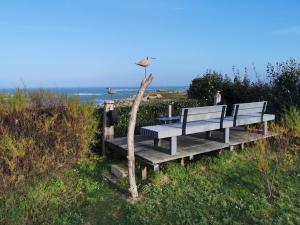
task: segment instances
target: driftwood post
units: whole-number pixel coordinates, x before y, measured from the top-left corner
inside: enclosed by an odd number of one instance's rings
[[[114,101],[110,100],[108,100],[104,102],[103,116],[103,120],[102,127],[103,125],[102,142],[102,153],[105,158],[106,156],[106,150],[105,141],[114,138],[114,127],[113,125],[109,125],[108,127],[108,122],[107,113],[110,111],[114,110]]]
[[[134,134],[136,122],[137,113],[139,108],[139,106],[145,91],[147,88],[151,83],[154,78],[154,77],[151,73],[149,76],[142,81],[139,91],[135,98],[131,109],[128,130],[127,135],[128,155],[128,175],[130,187],[129,190],[133,199],[137,199],[138,197],[138,192],[136,183],[135,172],[135,166],[134,145]]]

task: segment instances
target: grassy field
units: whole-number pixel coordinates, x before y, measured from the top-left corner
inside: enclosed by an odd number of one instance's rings
[[[151,224],[285,224],[300,224],[300,181],[299,158],[296,152],[290,151],[285,153],[282,160],[282,167],[276,174],[274,185],[276,192],[276,197],[271,200],[266,197],[259,172],[252,156],[253,149],[248,149],[241,151],[230,152],[225,151],[208,156],[204,156],[195,162],[189,164],[185,167],[172,163],[165,166],[162,171],[156,174],[152,174],[150,180],[145,183],[138,182],[141,198],[139,202],[135,203],[130,202],[126,193],[127,181],[122,181],[114,187],[103,178],[103,173],[108,170],[108,164],[96,157],[82,161],[73,167],[64,169],[48,177],[35,177],[30,183],[0,195],[0,224]]]
[[[150,93],[150,95],[160,94],[161,95],[163,99],[174,100],[183,99],[187,99],[187,93],[185,92],[172,92],[164,91],[160,91],[158,92]]]

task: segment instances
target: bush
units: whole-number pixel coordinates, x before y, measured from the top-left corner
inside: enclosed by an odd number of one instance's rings
[[[230,79],[227,75],[223,75],[216,72],[209,72],[194,79],[189,87],[188,94],[189,98],[205,100],[208,105],[213,103],[213,97],[218,90],[221,91],[222,99],[230,108],[233,104],[247,102],[260,101],[264,100],[268,101],[268,111],[280,115],[284,110],[286,108],[290,106],[300,106],[300,66],[293,58],[284,62],[274,65],[270,64],[267,66],[266,77],[269,78],[265,81],[259,80],[251,82],[248,78],[247,69],[242,79],[239,73],[234,71],[234,80]]]
[[[34,93],[30,94],[19,91],[14,95],[1,95],[0,102],[0,190],[15,182],[20,181],[32,173],[43,173],[55,168],[61,167],[71,163],[82,157],[88,151],[90,146],[95,142],[95,136],[97,129],[97,119],[96,119],[93,106],[88,104],[80,104],[79,100],[62,96],[57,96],[44,92]]]
[[[65,96],[59,96],[42,91],[35,93],[27,93],[18,91],[13,95],[0,95],[0,182],[1,187],[0,191],[14,183],[22,181],[32,173],[44,173],[52,170],[72,163],[79,159],[84,155],[100,140],[103,108],[98,109],[90,104],[81,104],[78,99]],[[179,115],[181,108],[199,106],[203,105],[202,101],[181,99],[172,102],[167,101],[142,104],[138,112],[136,133],[139,133],[139,127],[158,123],[157,117],[166,115],[168,111],[168,105],[173,103],[173,115]],[[129,114],[131,107],[116,107],[118,115],[118,120],[115,126],[115,136],[118,137],[126,136],[128,124]]]
[[[188,93],[189,98],[195,98],[200,100],[206,103],[207,104],[213,104],[214,96],[217,92],[218,91],[223,90],[227,80],[227,77],[223,78],[222,74],[221,74],[214,71],[212,72],[208,72],[202,76],[198,77],[193,80],[192,79],[192,83],[189,88]]]
[[[154,125],[159,123],[158,117],[163,116],[167,116],[168,110],[168,105],[171,104],[173,105],[172,115],[181,115],[181,109],[185,107],[192,107],[201,106],[205,105],[203,101],[195,100],[189,100],[183,99],[185,100],[167,101],[158,102],[156,101],[151,103],[143,104],[140,107],[137,116],[137,122],[135,131],[138,135],[140,127],[150,125]],[[118,107],[116,108],[118,116],[118,120],[115,126],[115,137],[122,137],[127,135],[127,131],[129,119],[129,114],[132,107],[126,106],[122,107]]]
[[[274,66],[274,65],[269,64],[267,68],[267,74],[269,78],[270,84],[270,88],[272,91],[272,101],[274,108],[278,108],[285,109],[291,106],[300,106],[300,64],[296,60],[291,58],[291,59],[284,62],[278,63]]]
[[[281,123],[283,127],[287,128],[291,132],[292,136],[297,137],[295,138],[300,138],[300,113],[299,109],[293,106],[289,108],[291,109],[286,110],[284,114],[282,115],[281,119]]]

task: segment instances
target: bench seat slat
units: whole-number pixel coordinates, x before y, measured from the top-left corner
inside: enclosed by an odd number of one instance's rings
[[[153,125],[155,126],[151,126],[141,127],[140,130],[141,135],[142,135],[154,138],[158,138],[158,139],[170,137],[174,136],[178,136],[182,135],[182,130],[180,126],[180,128],[172,127],[164,125]]]

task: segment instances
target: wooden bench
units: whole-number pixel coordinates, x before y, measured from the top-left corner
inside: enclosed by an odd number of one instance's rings
[[[263,133],[264,135],[268,135],[268,121],[276,120],[275,119],[275,115],[271,114],[267,114],[265,113],[267,105],[267,101],[263,101],[261,102],[243,103],[235,104],[233,108],[232,116],[227,117],[223,120],[232,121],[233,125],[233,127],[241,126],[258,123],[263,123],[264,125]]]
[[[271,121],[275,119],[275,115],[271,114],[265,114],[267,104],[266,100],[261,102],[243,103],[234,105],[232,116],[225,117],[227,105],[212,106],[189,108],[183,108],[181,114],[181,118],[179,123],[167,124],[142,127],[140,130],[141,135],[149,137],[154,139],[154,147],[160,149],[161,140],[165,138],[169,143],[168,153],[172,155],[176,155],[177,149],[177,137],[180,136],[205,132],[209,133],[210,131],[222,129],[223,133],[223,140],[225,143],[229,143],[229,136],[230,128],[233,127],[241,126],[258,123],[264,123],[263,135],[268,135],[268,121]]]
[[[169,140],[169,146],[168,150],[171,155],[175,155],[177,151],[177,137],[179,136],[193,134],[203,132],[207,132],[222,129],[224,132],[224,142],[229,144],[229,128],[232,127],[233,122],[229,120],[224,120],[227,106],[225,105],[220,105],[216,106],[212,106],[189,108],[183,108],[182,110],[180,122],[178,123],[159,125],[141,127],[140,131],[141,135],[153,138],[154,140],[154,147],[159,148],[162,139]]]

